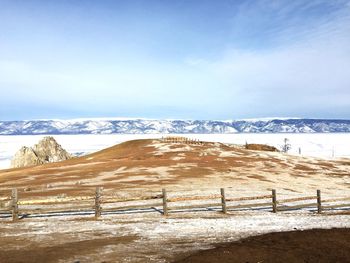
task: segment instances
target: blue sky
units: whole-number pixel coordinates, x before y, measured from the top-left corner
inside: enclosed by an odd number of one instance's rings
[[[331,0],[275,1],[271,0],[249,1],[162,0],[126,1],[62,1],[0,0],[0,85],[1,97],[0,120],[55,118],[107,117],[181,118],[190,119],[227,119],[269,117],[350,118],[350,1]]]

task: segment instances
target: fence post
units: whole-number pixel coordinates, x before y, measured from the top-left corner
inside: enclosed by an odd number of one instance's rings
[[[167,198],[167,194],[166,189],[163,188],[162,190],[163,204],[163,215],[166,216],[168,215]]]
[[[95,196],[95,219],[98,219],[101,215],[101,187],[96,187]]]
[[[274,188],[272,191],[272,212],[275,213],[277,212],[277,200],[276,191]]]
[[[321,191],[319,190],[317,190],[317,213],[321,213],[322,211],[321,195]]]
[[[225,189],[223,188],[220,189],[221,195],[221,201],[222,207],[222,211],[225,215],[227,213],[226,200],[225,193]]]
[[[12,190],[11,198],[12,200],[11,204],[12,208],[12,219],[13,221],[17,221],[18,219],[18,213],[19,215],[18,206],[18,192],[16,188],[15,188],[13,189]]]

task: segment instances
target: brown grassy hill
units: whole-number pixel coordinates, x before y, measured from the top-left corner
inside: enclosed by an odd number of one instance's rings
[[[350,159],[329,160],[307,157],[293,156],[277,152],[258,151],[246,149],[242,146],[214,143],[191,144],[166,142],[160,139],[149,139],[147,140],[135,140],[126,142],[89,155],[57,163],[46,164],[34,167],[0,170],[0,189],[15,187],[24,188],[28,191],[43,189],[72,189],[96,186],[112,187],[116,189],[159,189],[164,186],[175,188],[239,187],[254,190],[277,188],[292,191],[304,192],[312,189],[321,188],[327,191],[332,189],[349,190],[350,186]]]

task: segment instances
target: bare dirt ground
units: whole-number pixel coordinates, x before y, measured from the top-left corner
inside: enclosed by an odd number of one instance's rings
[[[251,237],[233,243],[221,245],[214,249],[199,252],[182,260],[176,261],[176,263],[221,263],[262,262],[281,263],[310,262],[320,263],[337,262],[341,263],[350,262],[350,229],[336,229],[326,230],[317,229],[313,230],[272,233],[259,236]]]
[[[117,214],[103,215],[99,221],[92,220],[93,215],[42,217],[25,218],[14,224],[8,219],[1,219],[0,228],[0,262],[135,262],[139,263],[150,262],[171,262],[183,259],[200,250],[214,248],[216,244],[231,242],[252,236],[273,232],[303,230],[315,228],[350,228],[350,215],[317,215],[309,212],[295,213],[283,213],[273,214],[269,212],[238,212],[224,215],[219,212],[206,211],[191,213],[179,213],[164,217],[157,213],[131,214]],[[282,246],[277,247],[282,250]]]

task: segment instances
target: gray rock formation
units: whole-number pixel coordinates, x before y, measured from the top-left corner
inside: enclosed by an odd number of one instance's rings
[[[45,137],[32,147],[28,147],[24,146],[16,153],[11,161],[11,167],[16,168],[37,165],[54,162],[58,162],[72,158],[72,155],[70,154],[59,145],[53,137]]]
[[[43,163],[37,156],[33,149],[29,147],[23,146],[15,155],[11,162],[11,167],[15,168],[43,164]]]

